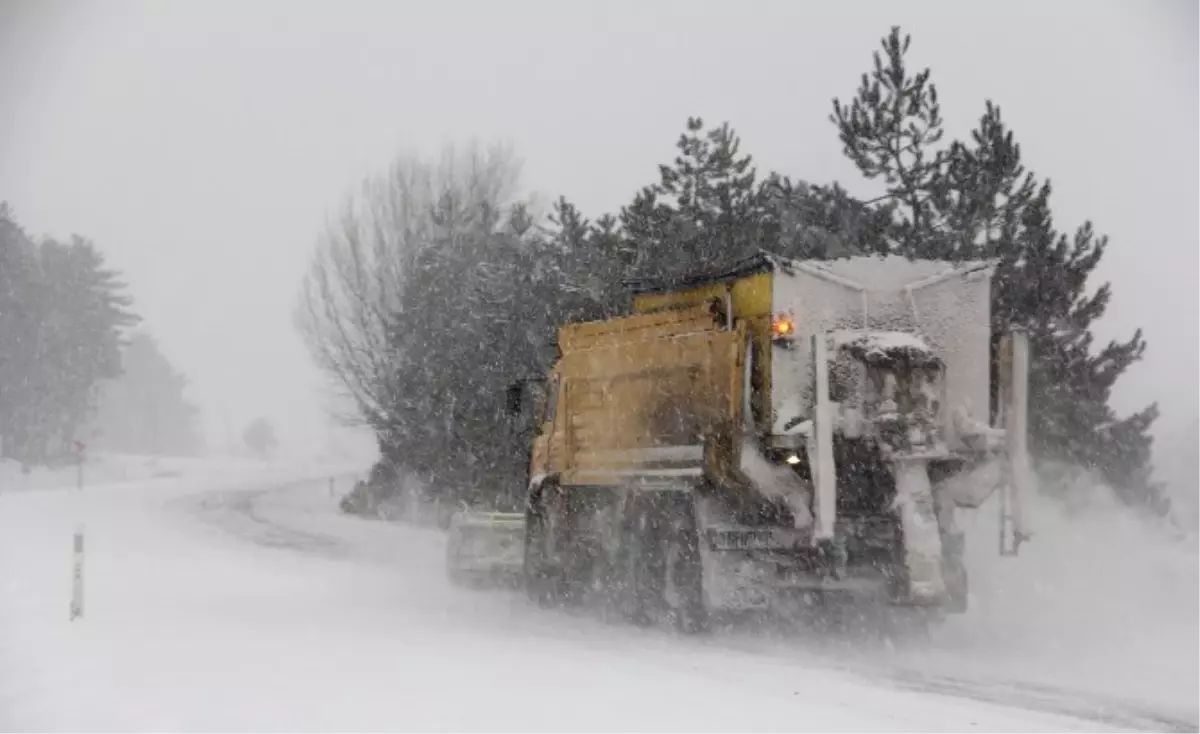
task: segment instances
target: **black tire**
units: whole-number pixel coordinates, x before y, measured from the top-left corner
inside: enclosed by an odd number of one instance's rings
[[[695,508],[695,498],[690,494],[675,498],[668,505],[668,515],[665,530],[666,551],[664,555],[670,566],[663,569],[671,573],[671,583],[678,601],[671,608],[672,621],[677,630],[687,634],[699,634],[709,630],[710,616],[704,597],[703,580],[703,568],[700,547],[701,542]]]
[[[709,616],[703,593],[703,572],[693,497],[687,495],[678,497],[642,496],[633,498],[625,520],[622,544],[623,560],[622,610],[629,621],[639,625],[649,625],[665,617],[677,630],[689,634],[705,632],[709,626]],[[668,597],[668,588],[673,589],[674,603]]]
[[[617,602],[622,615],[631,623],[640,626],[650,626],[653,622],[653,601],[662,595],[654,586],[650,569],[652,564],[648,556],[653,546],[651,520],[645,499],[636,495],[629,498],[622,521],[618,563],[615,576],[618,580]]]
[[[581,543],[573,539],[563,551],[564,565],[559,574],[560,603],[572,607],[585,606],[588,601],[599,563],[600,553],[598,549],[587,543]]]

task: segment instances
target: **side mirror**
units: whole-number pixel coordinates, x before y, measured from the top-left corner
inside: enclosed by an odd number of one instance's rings
[[[524,381],[517,381],[509,385],[506,390],[506,409],[509,414],[517,415],[521,413],[524,388]]]

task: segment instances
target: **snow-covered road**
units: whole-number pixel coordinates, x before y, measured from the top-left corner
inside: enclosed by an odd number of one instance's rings
[[[0,492],[0,729],[55,730],[783,730],[1060,731],[1122,729],[1196,729],[1195,689],[1124,701],[1097,687],[1069,689],[1015,674],[1014,668],[972,668],[957,654],[953,628],[928,651],[732,631],[701,640],[603,622],[585,615],[536,609],[516,593],[465,591],[448,586],[442,573],[443,538],[435,531],[342,517],[324,481],[297,482],[276,476],[162,479],[76,491]],[[68,622],[71,530],[82,521],[87,538],[85,618]]]

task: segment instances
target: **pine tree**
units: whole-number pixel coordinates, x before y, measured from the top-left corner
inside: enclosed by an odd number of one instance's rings
[[[39,274],[36,247],[16,221],[10,207],[0,201],[0,457],[25,458],[29,452],[29,423],[33,413],[31,385],[36,373],[36,359],[39,318],[33,307],[33,291]]]
[[[994,337],[1016,324],[1030,329],[1034,361],[1031,367],[1031,447],[1040,458],[1066,461],[1100,472],[1127,500],[1162,509],[1161,490],[1148,481],[1151,440],[1148,431],[1158,413],[1154,404],[1128,417],[1118,418],[1108,404],[1113,384],[1126,369],[1142,358],[1146,346],[1139,329],[1127,342],[1113,342],[1096,352],[1090,327],[1103,316],[1112,294],[1108,283],[1089,293],[1088,281],[1109,243],[1086,222],[1069,238],[1055,230],[1050,212],[1050,183],[1041,183],[1022,164],[1019,146],[1001,118],[1000,108],[989,101],[971,140],[938,147],[943,135],[937,92],[927,69],[910,76],[904,61],[910,39],[894,27],[874,56],[874,71],[863,76],[856,98],[847,106],[835,98],[833,117],[846,154],[868,179],[883,178],[888,193],[876,205],[890,216],[894,251],[910,256],[953,260],[991,258],[997,261],[993,293]]]
[[[116,273],[106,267],[102,256],[88,240],[74,236],[67,244],[49,240],[38,243],[25,234],[6,205],[0,205],[0,455],[18,459],[27,465],[51,462],[64,458],[93,407],[98,381],[119,375],[121,334],[138,320],[130,311],[131,301]]]
[[[814,185],[801,181],[794,182],[788,177],[773,172],[761,183],[762,217],[759,227],[763,247],[771,252],[794,259],[830,259],[876,251],[885,240],[889,218],[852,197],[838,184]]]
[[[936,204],[941,193],[942,172],[947,160],[946,152],[936,147],[945,134],[936,87],[930,81],[930,70],[926,69],[914,76],[909,75],[903,61],[911,40],[906,36],[902,38],[897,26],[882,41],[883,54],[877,51],[873,56],[873,71],[862,75],[857,95],[848,106],[834,98],[832,119],[838,130],[844,152],[868,180],[883,179],[889,193],[882,203],[895,217],[892,228],[898,251],[907,255],[937,251],[940,257],[947,256],[948,244],[940,240],[942,233]]]
[[[95,406],[96,390],[101,380],[116,378],[121,373],[121,348],[124,331],[139,321],[129,310],[132,301],[117,273],[106,267],[103,257],[91,242],[74,235],[68,244],[46,239],[39,248],[42,277],[39,304],[41,322],[40,357],[44,360],[38,376],[42,427],[48,432],[47,459],[65,453],[77,430],[85,424]]]
[[[542,293],[556,314],[559,323],[598,319],[623,313],[628,305],[628,294],[621,282],[634,273],[637,263],[638,252],[632,241],[619,232],[619,221],[611,215],[602,216],[594,223],[585,218],[578,208],[564,197],[560,197],[551,213],[549,237],[545,243],[546,261],[558,277],[547,281]]]
[[[121,354],[122,373],[119,377],[104,381],[100,387],[97,409],[88,434],[92,436],[91,446],[98,449],[138,454],[188,456],[198,454],[203,442],[199,428],[197,408],[187,401],[184,393],[188,382],[184,375],[177,371],[161,351],[156,340],[146,332],[137,332],[130,336]]]
[[[821,259],[844,256],[877,249],[889,217],[853,198],[839,185],[815,185],[772,172],[760,180],[751,156],[741,153],[741,139],[728,123],[706,130],[701,117],[690,117],[676,145],[678,154],[672,163],[659,165],[659,180],[641,189],[630,204],[621,210],[618,231],[613,219],[598,219],[596,236],[624,274],[648,277],[686,273],[728,264],[763,249],[794,259]]]
[[[629,206],[622,209],[620,218],[624,234],[636,251],[636,270],[644,276],[691,271],[733,261],[749,254],[762,243],[761,225],[763,217],[762,196],[752,158],[740,152],[741,140],[727,123],[704,132],[703,119],[692,116],[677,143],[678,154],[672,164],[659,166],[659,181],[643,189]]]

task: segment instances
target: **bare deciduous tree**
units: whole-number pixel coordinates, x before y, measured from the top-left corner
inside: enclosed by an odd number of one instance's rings
[[[354,406],[354,413],[341,416],[345,421],[366,423],[377,432],[387,432],[395,423],[395,356],[389,331],[403,305],[406,288],[415,287],[411,275],[431,249],[451,245],[479,218],[502,217],[516,195],[520,166],[511,149],[503,145],[482,146],[475,142],[462,149],[446,146],[434,164],[412,155],[398,155],[386,173],[367,178],[358,191],[348,196],[337,216],[330,220],[318,240],[300,294],[295,321],[318,365],[330,378],[336,390]]]

